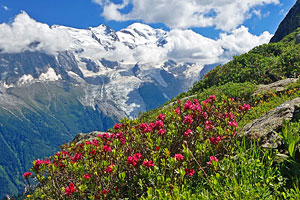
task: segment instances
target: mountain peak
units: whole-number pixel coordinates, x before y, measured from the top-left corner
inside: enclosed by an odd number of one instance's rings
[[[146,24],[135,22],[137,23],[134,23],[128,26],[127,29],[131,29],[146,30],[154,30],[152,27]]]

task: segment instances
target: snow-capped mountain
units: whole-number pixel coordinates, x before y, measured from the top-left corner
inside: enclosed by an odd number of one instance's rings
[[[153,56],[150,52],[152,48],[156,51],[163,50],[168,41],[168,32],[160,29],[154,29],[147,25],[135,23],[117,32],[103,25],[94,28],[84,29],[78,29],[61,26],[56,26],[50,27],[58,32],[64,32],[68,33],[71,39],[69,47],[65,52],[58,52],[54,55],[46,55],[52,59],[50,63],[39,57],[36,61],[41,63],[41,65],[35,65],[36,52],[39,48],[39,40],[30,45],[30,51],[18,54],[23,56],[22,60],[12,68],[12,54],[1,54],[0,66],[5,70],[0,71],[2,90],[5,93],[5,88],[18,87],[39,82],[63,82],[66,84],[70,84],[74,87],[81,87],[85,95],[77,97],[83,105],[102,110],[106,110],[104,102],[115,108],[112,113],[106,114],[118,113],[118,118],[136,116],[138,112],[153,108],[161,104],[175,96],[180,92],[184,91],[200,78],[200,73],[203,68],[203,64],[191,63],[177,63],[171,60],[163,60],[158,59],[152,62],[145,62],[145,55],[149,50],[149,57]],[[147,105],[143,90],[147,90],[147,99],[153,95],[153,99],[159,96],[162,98],[153,105]],[[118,60],[118,56],[122,53],[123,59],[125,50],[136,52],[124,59]],[[32,67],[23,66],[24,62],[27,63],[27,59],[31,61]],[[139,54],[144,56],[139,61]]]

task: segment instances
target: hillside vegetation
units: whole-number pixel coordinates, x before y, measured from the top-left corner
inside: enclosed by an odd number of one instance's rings
[[[300,119],[296,118],[292,121],[284,123],[283,129],[277,132],[285,145],[281,149],[267,148],[262,148],[258,138],[244,138],[241,131],[243,126],[255,119],[259,118],[285,101],[300,97],[299,81],[292,83],[279,92],[269,91],[256,92],[260,84],[267,84],[282,79],[300,76],[300,44],[295,44],[295,37],[300,31],[298,29],[278,43],[274,43],[257,47],[246,54],[236,57],[230,62],[211,71],[200,81],[193,86],[189,91],[178,96],[176,101],[161,108],[144,113],[137,119],[123,119],[106,133],[101,134],[89,140],[81,141],[63,145],[60,152],[44,160],[34,160],[31,172],[24,173],[24,179],[27,183],[26,199],[297,199],[300,195],[299,181],[300,171],[299,141]]]

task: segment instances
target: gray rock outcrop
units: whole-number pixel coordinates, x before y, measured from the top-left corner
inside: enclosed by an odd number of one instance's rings
[[[288,78],[286,79],[280,80],[270,84],[266,85],[259,85],[258,89],[257,90],[254,94],[262,93],[268,91],[272,91],[281,92],[285,90],[286,90],[286,88],[289,84],[294,83],[299,79],[297,78]]]
[[[97,138],[99,134],[103,134],[105,132],[94,131],[90,133],[80,133],[76,135],[72,141],[72,143],[79,144],[85,140],[91,141],[92,140]]]
[[[300,108],[300,96],[290,101],[287,101],[272,110],[268,112],[263,116],[257,119],[246,125],[243,129],[239,134],[240,136],[244,134],[247,138],[248,137],[260,138],[260,141],[263,147],[271,147],[276,148],[282,144],[282,142],[278,135],[274,132],[279,132],[282,128],[284,119],[286,121],[290,121],[298,117]]]

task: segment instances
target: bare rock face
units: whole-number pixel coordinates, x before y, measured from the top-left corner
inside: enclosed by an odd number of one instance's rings
[[[270,42],[273,43],[278,42],[290,33],[291,33],[299,27],[300,23],[300,14],[299,16],[300,10],[300,0],[297,0],[295,4],[291,9],[284,19],[280,24],[274,36],[271,38]]]
[[[80,133],[76,135],[72,141],[72,143],[79,144],[83,142],[85,140],[91,141],[92,140],[97,138],[99,134],[103,134],[105,132],[94,131],[90,133]]]
[[[300,108],[300,96],[290,101],[287,101],[272,110],[268,112],[263,116],[257,119],[246,125],[243,129],[238,135],[244,135],[248,137],[260,138],[260,141],[263,147],[271,147],[276,148],[282,144],[282,142],[278,135],[274,132],[279,132],[282,128],[284,119],[286,121],[290,121],[298,117]]]
[[[300,34],[298,34],[297,33],[296,38],[295,44],[299,44],[300,42]]]
[[[272,91],[281,92],[285,90],[286,90],[286,88],[289,84],[294,83],[299,79],[297,78],[288,78],[286,79],[280,80],[270,84],[266,85],[259,85],[259,87],[255,93],[254,94],[260,93],[268,91]]]

